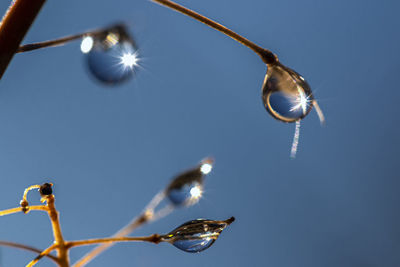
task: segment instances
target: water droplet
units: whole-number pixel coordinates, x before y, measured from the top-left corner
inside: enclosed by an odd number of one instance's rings
[[[107,84],[116,84],[126,80],[131,77],[132,77],[138,65],[138,57],[137,48],[133,40],[129,35],[126,29],[123,25],[117,25],[101,33],[96,34],[83,38],[81,45],[81,51],[86,54],[87,65],[89,70],[98,81]]]
[[[267,71],[262,90],[262,96],[265,107],[270,114],[277,119],[286,122],[294,122],[302,119],[309,113],[312,108],[314,98],[311,90],[308,84],[304,79],[304,78],[294,71],[286,67],[279,63],[269,64]]]
[[[217,221],[202,219],[193,220],[185,223],[178,227],[174,230],[168,234],[162,237],[163,240],[172,244],[176,247],[186,252],[197,253],[202,251],[210,247],[215,241],[219,236],[222,231],[230,224],[234,221],[234,216],[224,221]]]
[[[177,176],[169,185],[166,190],[166,194],[169,200],[176,206],[189,206],[194,204],[198,202],[202,196],[204,183],[204,179],[205,175],[211,172],[212,168],[213,160],[209,158],[207,158],[200,163],[200,165],[193,169],[187,171]]]

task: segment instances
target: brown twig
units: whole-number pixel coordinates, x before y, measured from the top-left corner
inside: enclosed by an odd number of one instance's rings
[[[90,245],[97,244],[105,243],[126,242],[136,242],[134,241],[143,242],[149,242],[157,244],[163,241],[161,236],[157,234],[153,234],[153,235],[145,237],[116,237],[106,238],[92,239],[76,241],[70,241],[65,244],[68,249],[73,247]]]
[[[272,64],[278,61],[277,56],[270,51],[261,47],[257,45],[253,42],[231,30],[223,25],[212,20],[194,11],[169,0],[152,0],[152,1],[164,6],[165,6],[178,12],[188,16],[198,21],[207,25],[208,26],[221,32],[247,47],[254,51],[254,52],[260,56],[263,61],[267,64]]]
[[[23,39],[40,10],[46,0],[15,0],[10,6],[7,12],[3,18],[0,25],[0,80],[3,75],[14,55]]]

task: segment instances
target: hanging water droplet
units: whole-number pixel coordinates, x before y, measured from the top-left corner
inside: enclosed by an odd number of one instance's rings
[[[133,40],[129,35],[126,29],[123,25],[116,25],[103,32],[84,37],[81,44],[81,51],[86,54],[87,65],[89,70],[97,80],[106,84],[115,84],[124,81],[133,76],[134,73],[138,64],[138,57],[137,48]]]
[[[235,220],[234,217],[232,217],[224,221],[217,221],[201,219],[193,220],[185,223],[178,227],[167,235],[161,237],[163,241],[168,242],[172,244],[176,247],[186,252],[197,253],[202,251],[210,247],[215,241],[219,236],[222,231],[230,224]]]
[[[262,90],[262,96],[265,107],[270,114],[277,119],[286,122],[294,122],[302,119],[309,113],[312,108],[313,102],[313,94],[308,84],[304,79],[304,78],[294,71],[277,62],[273,64],[268,65],[267,73],[264,82]]]
[[[213,160],[208,158],[201,162],[199,166],[193,169],[187,171],[177,176],[169,185],[166,190],[166,194],[169,200],[176,206],[189,206],[194,204],[198,202],[202,196],[204,183],[204,176],[211,172],[212,168]]]

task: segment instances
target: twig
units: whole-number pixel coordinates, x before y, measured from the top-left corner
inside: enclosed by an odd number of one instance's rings
[[[69,248],[80,246],[93,245],[93,244],[108,243],[113,242],[111,243],[120,242],[133,242],[137,241],[142,242],[149,242],[157,244],[163,241],[161,236],[157,234],[153,234],[153,235],[145,237],[123,237],[105,238],[93,239],[74,241],[70,241],[66,243],[66,247]]]
[[[263,61],[267,64],[272,64],[277,62],[278,60],[277,56],[272,53],[272,52],[257,45],[253,42],[231,30],[221,24],[218,23],[192,10],[182,6],[172,1],[168,0],[151,0],[154,2],[172,9],[178,12],[188,16],[213,28],[221,32],[254,51],[254,52],[260,56]]]
[[[46,256],[58,246],[54,244],[52,245],[43,251],[33,260],[28,264],[27,263],[26,267],[31,267],[35,265],[40,259]],[[57,261],[57,263],[58,263],[60,264],[61,263]]]
[[[25,212],[25,213],[28,212],[31,210],[35,210],[48,211],[48,208],[45,206],[37,205],[39,206],[29,206],[26,208],[27,210],[26,212],[23,207],[19,207],[6,210],[0,211],[0,216],[3,216],[15,213],[21,212]]]
[[[0,241],[0,246],[4,246],[16,248],[25,250],[40,254],[43,252],[41,250],[34,247],[28,246],[26,245],[13,242],[5,241]],[[51,259],[55,262],[58,263],[58,258],[50,254],[45,255],[45,256]]]

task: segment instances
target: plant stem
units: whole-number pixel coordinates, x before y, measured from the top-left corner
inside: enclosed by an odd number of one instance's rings
[[[19,46],[25,35],[29,29],[46,0],[15,0],[10,6],[3,18],[0,25],[0,80],[3,75]]]
[[[22,200],[25,201],[27,201],[27,196],[28,192],[34,189],[40,189],[40,185],[34,185],[30,186],[24,190],[23,196]]]
[[[0,212],[0,216],[3,216],[15,213],[22,212],[24,211],[22,207],[19,207],[15,208],[9,209],[1,211]],[[28,206],[27,211],[34,210],[48,211],[48,208],[45,206],[37,205],[39,206]]]
[[[93,239],[74,241],[70,241],[66,243],[66,245],[68,249],[73,247],[90,245],[97,244],[105,243],[126,242],[149,242],[157,244],[161,242],[162,242],[161,236],[157,234],[153,234],[153,235],[145,237],[117,237],[105,238]]]
[[[72,41],[80,39],[86,36],[91,36],[102,35],[106,34],[116,28],[122,26],[122,24],[116,24],[109,27],[92,30],[81,33],[63,37],[47,41],[40,42],[22,45],[17,49],[16,53],[20,53],[27,52],[39,49],[50,47],[54,47],[63,45]]]
[[[169,0],[151,0],[154,2],[158,3],[190,17],[209,26],[210,27],[215,29],[221,32],[235,40],[254,51],[254,52],[260,56],[263,61],[267,64],[272,64],[277,62],[278,60],[277,56],[272,53],[272,52],[257,45],[253,42],[222,25],[194,11],[184,7],[176,3]]]
[[[34,252],[38,254],[41,254],[42,252],[41,250],[33,247],[22,244],[12,242],[4,241],[0,241],[0,246],[5,246],[10,247],[17,248],[29,251]],[[48,254],[45,256],[53,260],[54,262],[58,263],[58,258],[52,255]]]
[[[90,32],[86,33],[82,33],[74,35],[63,37],[58,39],[41,42],[23,45],[18,48],[16,52],[17,53],[19,53],[26,52],[43,48],[50,47],[60,46],[71,41],[83,38],[84,36],[89,34]]]
[[[63,237],[59,220],[59,216],[58,212],[55,207],[55,199],[54,195],[50,195],[46,197],[46,198],[48,210],[48,214],[51,221],[53,231],[54,239],[54,245],[56,245],[60,267],[69,267],[69,263],[68,248],[66,247],[66,243]]]
[[[52,40],[34,43],[30,44],[26,44],[21,46],[17,49],[16,53],[20,53],[50,47],[54,47],[63,45],[67,43],[75,40],[80,39],[86,36],[92,36],[106,33],[111,28],[102,28],[104,29],[93,30],[73,35],[67,36]]]

